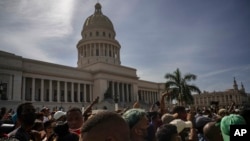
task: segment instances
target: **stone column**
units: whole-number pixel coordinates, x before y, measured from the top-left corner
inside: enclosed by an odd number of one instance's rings
[[[31,96],[32,94],[31,99],[32,102],[35,101],[35,78],[32,78],[32,93]]]
[[[128,84],[126,84],[126,88],[127,98],[127,102],[129,102],[129,93]]]
[[[62,101],[60,99],[60,81],[57,81],[57,102],[58,102]]]
[[[49,80],[49,102],[52,102],[53,95],[52,92],[52,80]]]
[[[22,88],[22,93],[21,100],[25,100],[26,90],[26,77],[23,77],[23,82],[22,86],[23,90]]]
[[[134,93],[134,88],[132,83],[130,88],[131,94],[131,102],[134,102],[136,98],[136,95]]]
[[[125,99],[124,86],[124,85],[125,84],[121,83],[121,87],[122,85],[121,89],[122,99],[124,105]]]
[[[142,89],[141,91],[141,95],[140,93],[141,97],[141,101],[144,101],[144,93],[143,95],[144,91]]]
[[[90,102],[94,101],[93,100],[93,88],[92,84],[88,85],[90,86]]]
[[[10,94],[7,94],[7,99],[9,100],[13,100],[13,88],[12,88],[14,81],[13,83],[14,77],[14,75],[10,75],[9,80],[9,84],[7,89],[10,91],[8,93]]]
[[[150,102],[153,103],[154,102],[153,97],[153,93],[154,92],[150,91]]]
[[[114,46],[112,44],[112,57],[114,58],[115,51],[114,50]]]
[[[80,83],[78,83],[78,85],[77,89],[78,87],[77,92],[77,98],[79,104],[81,102],[80,95]]]
[[[121,102],[120,95],[119,82],[117,82],[117,90],[118,102]]]
[[[97,47],[97,43],[95,43],[94,46],[94,56],[97,56],[96,51],[98,48]]]
[[[134,100],[134,95],[133,90],[133,86],[134,85],[130,84],[130,89],[131,101],[132,103]]]
[[[114,93],[115,95],[114,89],[115,91],[114,86],[115,86],[113,80],[111,86],[112,84],[112,97],[114,100]]]
[[[44,79],[41,79],[41,102],[44,102]]]
[[[83,84],[84,90],[84,95],[83,93],[84,97],[84,101],[82,102],[87,102],[86,97],[87,93],[86,95],[86,84]]]
[[[64,81],[64,98],[65,96],[64,101],[67,102],[68,102],[67,93],[67,83],[68,82]]]
[[[74,99],[74,82],[71,82],[71,102],[75,102]]]

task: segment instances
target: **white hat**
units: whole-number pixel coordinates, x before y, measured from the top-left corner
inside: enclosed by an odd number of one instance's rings
[[[174,120],[174,116],[172,114],[166,113],[161,117],[162,122],[165,124],[169,123]]]
[[[54,114],[53,118],[56,120],[57,120],[64,115],[66,115],[66,112],[58,111]]]
[[[177,128],[178,133],[179,133],[185,128],[191,128],[192,126],[192,122],[190,121],[184,121],[180,119],[176,119],[170,122],[170,124],[172,124],[176,126]]]

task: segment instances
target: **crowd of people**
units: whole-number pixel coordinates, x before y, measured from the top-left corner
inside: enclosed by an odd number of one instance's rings
[[[229,141],[230,125],[246,125],[250,123],[250,110],[246,108],[241,109],[236,111],[234,108],[234,103],[228,108],[217,107],[211,108],[204,107],[200,108],[187,108],[183,106],[175,106],[170,110],[165,107],[164,98],[169,94],[165,93],[162,96],[160,101],[152,105],[151,109],[146,110],[141,108],[139,102],[135,102],[134,107],[113,111],[107,109],[99,110],[99,112],[92,112],[92,106],[98,102],[98,97],[82,112],[80,108],[72,107],[67,111],[52,111],[45,107],[40,111],[36,111],[33,103],[26,102],[19,105],[18,106],[16,111],[7,111],[6,107],[1,108],[0,119],[0,140],[39,141]]]

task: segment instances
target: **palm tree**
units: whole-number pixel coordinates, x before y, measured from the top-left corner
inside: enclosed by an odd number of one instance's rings
[[[165,84],[165,88],[168,92],[169,91],[171,90],[171,94],[169,98],[174,99],[176,99],[178,102],[178,104],[183,104],[184,101],[187,104],[192,104],[194,100],[193,99],[192,92],[197,92],[200,94],[201,92],[199,88],[197,86],[188,84],[188,82],[193,81],[191,80],[196,80],[196,75],[192,74],[188,73],[190,74],[183,75],[185,76],[183,78],[182,75],[178,67],[173,73],[167,73],[165,76],[165,77],[167,80],[167,82]]]

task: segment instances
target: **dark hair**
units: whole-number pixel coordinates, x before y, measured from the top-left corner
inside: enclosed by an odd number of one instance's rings
[[[174,125],[170,124],[165,124],[161,126],[160,126],[157,131],[156,134],[156,140],[159,141],[171,141],[172,136],[176,134],[178,134],[177,129],[178,128]]]
[[[186,112],[185,107],[183,106],[177,106],[173,108],[172,112],[173,114],[176,113]]]
[[[2,119],[2,118],[6,112],[7,110],[7,108],[6,107],[2,107],[0,111],[0,119]]]
[[[49,128],[47,127],[51,127],[52,123],[56,121],[52,119],[49,120],[45,122],[44,123],[44,129]]]
[[[25,106],[29,105],[33,106],[32,103],[28,102],[20,104],[17,108],[17,118],[20,118],[24,109]]]
[[[80,108],[76,107],[73,107],[69,109],[66,114],[67,115],[71,112],[80,112],[78,113],[82,114],[82,110],[81,112]]]
[[[39,119],[43,119],[43,115],[44,116],[42,112],[38,112],[37,114],[36,112],[36,118]]]
[[[41,120],[41,123],[40,121],[36,121],[33,126],[32,129],[37,131],[41,131],[44,130],[44,124]]]
[[[55,127],[54,130],[54,131],[56,134],[57,135],[60,137],[66,136],[65,135],[70,133],[69,130],[69,128],[67,122],[64,122],[60,121],[58,122],[57,122]]]
[[[160,113],[156,111],[152,111],[154,112],[147,112],[147,116],[150,121],[151,121],[157,118],[157,116],[160,116]]]
[[[63,136],[59,136],[57,139],[57,141],[79,141],[79,136],[77,134],[71,133],[69,133]]]
[[[24,103],[23,103],[18,106],[17,111],[17,117],[20,121],[21,120],[22,125],[26,125],[31,126],[35,123],[36,115],[35,109],[32,103],[28,102]]]

